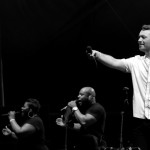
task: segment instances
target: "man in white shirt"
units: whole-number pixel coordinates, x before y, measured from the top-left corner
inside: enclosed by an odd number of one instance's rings
[[[134,146],[139,147],[143,150],[150,150],[150,25],[143,25],[141,30],[139,34],[138,45],[139,43],[139,50],[145,54],[144,56],[137,55],[129,58],[117,59],[109,55],[103,53],[93,49],[90,55],[92,57],[103,64],[111,68],[119,70],[124,72],[131,73],[132,80],[133,86],[133,116],[134,122],[136,126],[133,131],[133,142]]]

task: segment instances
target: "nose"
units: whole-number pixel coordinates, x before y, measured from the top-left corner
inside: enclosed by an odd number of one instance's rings
[[[138,42],[140,45],[143,41],[141,37],[140,38],[139,36]]]

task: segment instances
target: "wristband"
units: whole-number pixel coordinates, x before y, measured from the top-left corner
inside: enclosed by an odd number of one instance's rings
[[[16,119],[10,119],[10,122],[14,121]]]

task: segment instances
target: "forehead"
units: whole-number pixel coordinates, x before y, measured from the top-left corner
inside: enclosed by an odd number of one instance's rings
[[[150,30],[141,30],[141,33],[140,31],[139,36],[148,36],[146,37],[150,36]]]
[[[81,89],[79,93],[81,94],[85,94],[87,92],[85,88],[84,88],[82,89]]]

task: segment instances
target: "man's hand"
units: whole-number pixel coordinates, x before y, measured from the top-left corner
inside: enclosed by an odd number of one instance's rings
[[[9,116],[9,120],[14,119],[15,119],[15,111],[10,111],[9,114],[8,118]]]
[[[2,131],[3,135],[7,136],[12,134],[12,132],[6,125],[4,129],[2,129]]]
[[[90,56],[95,58],[97,51],[98,50],[92,50],[92,52]]]
[[[65,123],[64,123],[62,118],[57,118],[56,120],[56,124],[62,127],[65,127]]]
[[[77,107],[76,102],[77,101],[71,101],[68,103],[68,107],[69,106],[73,108],[73,107]]]

